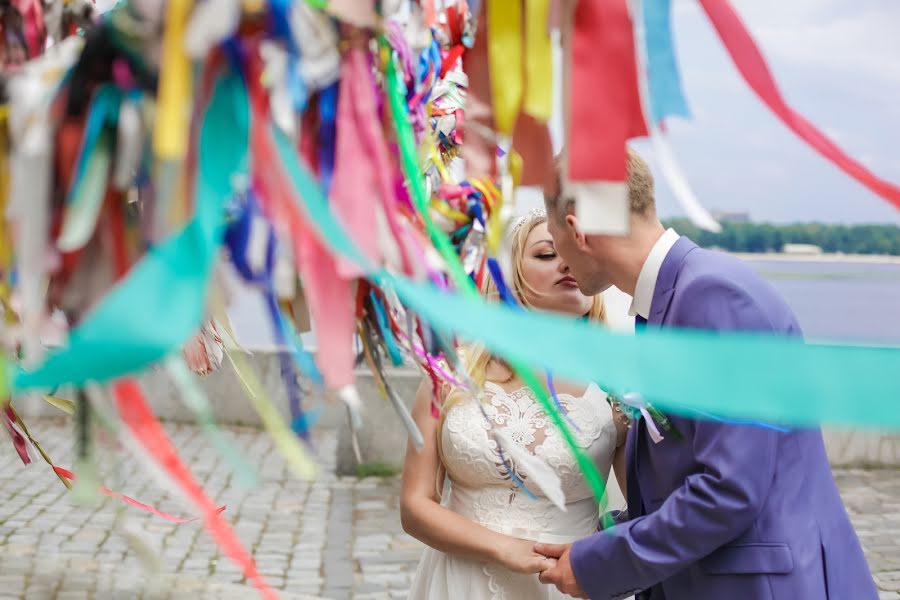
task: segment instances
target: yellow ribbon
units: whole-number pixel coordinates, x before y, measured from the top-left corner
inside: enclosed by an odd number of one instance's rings
[[[289,467],[302,479],[310,480],[316,477],[318,469],[316,464],[304,447],[300,443],[296,435],[287,425],[276,408],[268,398],[263,387],[252,370],[246,362],[240,352],[226,353],[241,384],[244,388],[264,426],[271,436],[276,446],[282,454]]]
[[[547,122],[551,116],[553,100],[552,47],[548,22],[549,18],[550,0],[525,0],[525,69],[526,85],[523,106],[523,111],[541,122]]]
[[[191,87],[190,62],[184,47],[186,24],[192,5],[191,0],[169,0],[165,21],[165,27],[162,45],[162,57],[158,96],[158,107],[153,141],[154,151],[158,158],[165,160],[178,161],[186,155],[189,128]]]
[[[461,223],[466,223],[470,221],[470,218],[465,214],[449,206],[442,201],[437,199],[432,199],[430,204],[431,208],[443,216],[450,220]]]
[[[494,121],[497,131],[507,137],[511,137],[521,105],[524,87],[523,74],[522,31],[522,9],[521,0],[489,0],[486,7],[488,42],[488,53]]]
[[[548,21],[550,0],[488,0],[486,8],[491,89],[495,127],[501,135],[511,138],[520,109],[543,123],[549,119],[552,108],[552,50]]]

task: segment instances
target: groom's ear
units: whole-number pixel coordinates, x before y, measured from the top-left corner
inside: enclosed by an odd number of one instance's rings
[[[572,237],[578,250],[586,251],[588,249],[587,238],[580,226],[578,219],[574,214],[570,213],[566,215],[565,221],[567,226],[566,229],[566,233]]]

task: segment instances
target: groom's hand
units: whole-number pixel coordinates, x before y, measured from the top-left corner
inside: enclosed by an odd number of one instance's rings
[[[588,598],[587,594],[582,590],[576,579],[571,566],[570,557],[571,544],[547,544],[537,543],[534,548],[535,552],[556,560],[556,565],[540,573],[540,582],[547,584],[553,584],[563,593],[576,598]]]

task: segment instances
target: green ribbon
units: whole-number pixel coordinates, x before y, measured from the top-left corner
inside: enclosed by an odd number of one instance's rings
[[[608,390],[637,391],[661,410],[692,417],[700,410],[724,418],[799,426],[825,424],[900,429],[900,377],[895,377],[900,364],[900,348],[806,344],[797,339],[747,332],[724,333],[681,330],[646,330],[636,335],[618,334],[590,323],[548,313],[515,311],[500,305],[467,298],[373,268],[331,215],[312,178],[299,167],[288,142],[279,137],[279,153],[304,201],[304,209],[330,248],[368,270],[373,281],[396,292],[402,302],[440,332],[483,343],[491,352],[517,363],[545,366],[556,375],[578,381],[596,381]]]
[[[900,349],[806,344],[794,339],[746,333],[652,330],[634,336],[616,334],[594,325],[546,313],[516,311],[449,293],[373,268],[331,216],[313,178],[300,167],[289,141],[278,135],[279,153],[304,200],[304,209],[330,248],[366,269],[377,284],[394,289],[403,302],[440,332],[482,342],[490,351],[519,363],[545,366],[560,376],[581,381],[596,381],[611,391],[638,391],[660,409],[689,416],[698,410],[726,418],[794,425],[826,424],[900,429],[900,377]],[[238,76],[232,75],[220,81],[203,124],[195,219],[182,231],[151,251],[73,332],[67,346],[50,354],[45,362],[32,372],[16,371],[13,387],[18,390],[107,380],[141,370],[183,344],[201,322],[208,279],[218,247],[225,201],[231,196],[230,174],[246,171],[248,118],[246,93]]]
[[[323,239],[336,252],[353,261],[371,276],[373,281],[385,287],[393,287],[399,281],[386,271],[375,268],[363,255],[332,215],[320,188],[310,174],[300,165],[297,156],[288,139],[276,131],[274,135],[279,156],[288,174],[303,200],[303,208]],[[545,388],[522,362],[513,359],[508,361],[510,366],[533,391],[546,413],[558,428],[573,454],[593,493],[600,504],[605,507],[606,497],[604,480],[585,450],[577,444],[574,436],[565,419],[551,400]],[[475,306],[484,306],[484,301],[477,295],[466,301]],[[454,254],[448,263],[460,265]]]

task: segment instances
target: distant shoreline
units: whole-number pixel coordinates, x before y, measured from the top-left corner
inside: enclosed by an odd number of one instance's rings
[[[829,263],[856,263],[879,264],[900,264],[900,256],[827,253],[819,254],[791,254],[770,252],[766,253],[747,253],[727,252],[730,254],[743,260],[754,261],[794,262]]]

